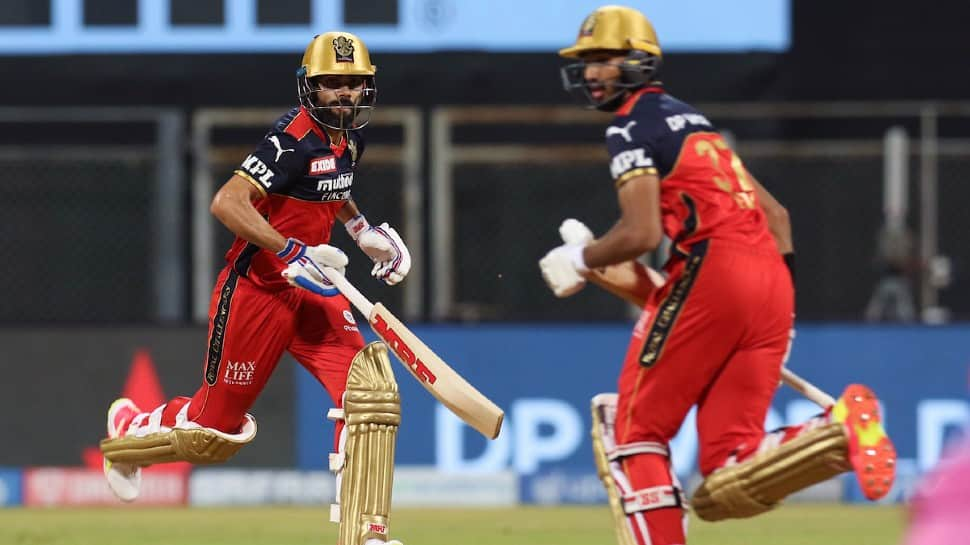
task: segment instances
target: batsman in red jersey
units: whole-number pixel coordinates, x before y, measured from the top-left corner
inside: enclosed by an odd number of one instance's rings
[[[539,263],[545,280],[559,298],[581,290],[590,274],[601,274],[657,248],[665,234],[672,243],[671,257],[664,268],[666,282],[647,285],[644,309],[634,329],[618,383],[618,394],[601,394],[593,399],[594,444],[599,472],[609,492],[621,545],[670,545],[686,543],[686,498],[671,468],[669,445],[692,406],[697,405],[701,473],[707,478],[691,499],[696,513],[707,520],[751,516],[775,507],[787,494],[854,468],[868,497],[875,499],[887,494],[894,476],[895,452],[880,423],[877,398],[864,386],[851,385],[835,405],[808,423],[766,434],[763,425],[789,348],[794,314],[793,247],[786,210],[756,181],[710,121],[696,109],[666,93],[658,78],[662,58],[659,43],[650,22],[637,10],[606,5],[584,19],[576,44],[559,52],[580,62],[562,68],[566,89],[581,94],[594,108],[615,113],[605,135],[622,217],[598,240],[577,220],[568,220],[561,229],[566,244],[550,251]]]
[[[329,282],[322,270],[327,266],[342,272],[349,261],[342,251],[328,244],[334,224],[339,219],[364,253],[374,261],[372,275],[390,285],[399,283],[410,270],[410,254],[395,230],[386,224],[371,227],[350,196],[365,145],[360,130],[367,124],[376,98],[375,71],[364,43],[351,33],[331,32],[314,37],[297,72],[299,106],[282,116],[214,197],[210,211],[236,235],[211,297],[208,344],[202,368],[202,385],[191,398],[182,396],[144,412],[127,399],[118,399],[108,411],[108,438],[101,443],[109,485],[122,500],[131,501],[138,496],[141,467],[180,459],[198,464],[223,462],[255,437],[255,420],[248,412],[286,350],[328,391],[336,408],[329,416],[337,422],[337,452],[331,456],[331,469],[338,473],[338,503],[331,511],[331,520],[340,523],[340,545],[379,545],[387,542],[387,524],[393,463],[393,443],[400,417],[397,387],[382,343],[365,346],[347,301]],[[356,475],[353,487],[341,487],[340,476],[346,469]],[[380,435],[367,440],[368,432]]]

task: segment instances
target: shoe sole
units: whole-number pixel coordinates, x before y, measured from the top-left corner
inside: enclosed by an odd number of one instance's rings
[[[897,455],[894,446],[885,431],[882,425],[878,399],[868,387],[857,384],[848,386],[833,408],[833,418],[843,424],[848,437],[849,460],[864,495],[867,499],[875,501],[884,497],[891,490],[895,477]]]
[[[129,467],[125,464],[119,464],[116,469],[112,472],[113,464],[107,458],[103,458],[103,471],[111,489],[120,500],[130,502],[137,498],[137,489],[140,487],[140,468]],[[109,438],[117,438],[121,433],[113,426],[117,412],[128,404],[137,411],[137,406],[128,398],[118,398],[108,407],[106,429]],[[139,484],[131,485],[132,480]],[[133,491],[130,486],[134,487]]]

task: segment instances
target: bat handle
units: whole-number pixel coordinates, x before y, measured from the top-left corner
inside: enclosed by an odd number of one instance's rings
[[[782,367],[781,374],[782,381],[786,384],[802,394],[811,401],[817,404],[824,409],[833,406],[837,401],[831,396],[791,371],[786,367]]]
[[[366,297],[361,294],[345,276],[335,269],[328,267],[322,267],[323,271],[331,282],[351,303],[360,312],[369,320],[374,306]]]

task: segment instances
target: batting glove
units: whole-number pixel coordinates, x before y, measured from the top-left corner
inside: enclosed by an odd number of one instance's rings
[[[567,244],[586,246],[588,244],[593,241],[594,237],[592,232],[585,224],[578,220],[572,218],[568,218],[560,225],[559,230],[562,240]]]
[[[377,227],[371,226],[363,215],[358,215],[344,224],[350,235],[357,243],[361,250],[373,260],[375,264],[370,274],[390,285],[394,285],[400,282],[409,272],[411,265],[411,258],[410,253],[395,229],[391,228],[386,222]]]
[[[299,240],[290,238],[283,250],[276,255],[288,264],[282,275],[291,285],[305,289],[326,297],[337,295],[339,292],[323,272],[323,267],[329,267],[337,270],[340,274],[344,274],[348,261],[347,256],[338,248],[325,244],[309,247]]]
[[[540,269],[545,282],[557,297],[564,298],[575,294],[585,286],[586,280],[583,274],[588,271],[583,258],[583,252],[585,245],[573,244],[565,244],[552,250],[543,257],[539,262]]]

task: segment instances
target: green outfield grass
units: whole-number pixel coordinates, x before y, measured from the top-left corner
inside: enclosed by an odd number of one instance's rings
[[[327,521],[327,511],[322,508],[235,508],[157,509],[136,507],[112,509],[0,509],[0,545],[329,545],[335,542],[335,526]],[[523,507],[512,509],[402,509],[395,512],[391,527],[393,536],[410,545],[610,545],[615,543],[606,507]],[[691,520],[689,538],[690,545],[896,545],[900,543],[905,517],[902,509],[893,507],[818,505],[791,505],[753,519],[714,523]]]

